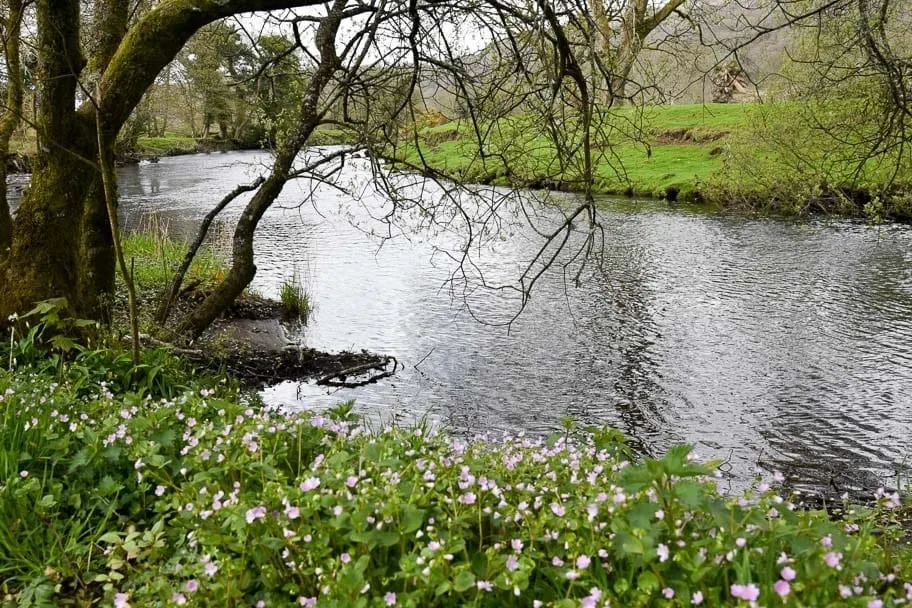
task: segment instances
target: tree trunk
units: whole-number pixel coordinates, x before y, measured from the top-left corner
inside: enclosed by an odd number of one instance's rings
[[[98,166],[96,111],[101,120],[105,141],[111,143],[154,79],[198,29],[218,19],[238,13],[317,4],[317,0],[173,0],[157,5],[125,33],[124,0],[98,0],[96,8],[115,12],[98,15],[105,28],[92,59],[92,68],[85,74],[86,61],[80,52],[80,0],[37,0],[37,45],[39,80],[36,121],[40,147],[34,164],[31,184],[12,224],[4,203],[0,212],[0,230],[10,244],[8,254],[0,254],[0,320],[5,320],[10,313],[26,311],[38,301],[61,296],[68,298],[70,313],[82,318],[105,319],[105,297],[112,293],[115,267],[110,228]],[[89,102],[76,110],[80,76],[90,76],[96,71],[105,94],[97,109]],[[106,144],[105,157],[111,158],[111,146]]]
[[[296,126],[282,143],[269,176],[249,201],[236,226],[233,241],[232,266],[222,283],[189,315],[178,325],[178,332],[196,338],[240,296],[254,278],[256,271],[254,259],[254,237],[258,222],[280,194],[289,178],[296,157],[313,132],[322,117],[319,107],[320,98],[340,63],[335,50],[335,41],[346,0],[335,0],[328,14],[320,23],[315,38],[320,56],[320,63],[309,81],[300,109]]]
[[[85,63],[79,50],[79,3],[45,0],[38,3],[37,10],[40,90],[38,129],[42,135],[30,185],[15,219],[9,256],[4,269],[4,291],[0,296],[0,319],[12,312],[20,312],[33,306],[36,301],[62,296],[68,299],[73,313],[98,318],[91,302],[97,291],[85,292],[81,288],[87,282],[80,254],[82,247],[80,227],[84,201],[94,178],[93,158],[97,155],[88,126],[75,112],[77,75]]]
[[[5,26],[6,38],[4,48],[7,70],[6,106],[0,121],[0,264],[4,261],[8,255],[12,236],[12,221],[6,192],[8,156],[11,137],[20,123],[23,101],[23,92],[20,53],[21,27],[23,12],[23,0],[9,0],[9,9]]]

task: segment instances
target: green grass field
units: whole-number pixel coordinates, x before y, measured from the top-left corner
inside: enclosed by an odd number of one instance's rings
[[[606,135],[595,138],[602,144],[595,152],[598,161],[596,191],[605,194],[632,194],[644,196],[663,196],[672,189],[693,192],[722,166],[722,151],[733,135],[743,131],[755,106],[750,104],[656,106],[644,109],[623,108],[612,113]],[[411,144],[397,152],[408,163],[419,166],[426,162],[428,166],[463,180],[507,185],[509,181],[506,164],[514,181],[540,182],[544,176],[551,182],[573,182],[572,172],[557,167],[555,148],[547,138],[537,133],[537,126],[520,118],[512,118],[495,125],[483,125],[493,133],[486,143],[491,158],[481,159],[470,123],[456,121],[424,130],[421,151]]]
[[[596,194],[665,198],[678,201],[706,202],[726,207],[794,215],[817,212],[870,217],[906,219],[912,217],[912,170],[909,155],[894,150],[865,158],[866,147],[859,145],[877,129],[876,120],[855,116],[851,102],[814,106],[783,102],[760,104],[704,104],[619,108],[595,125],[593,137],[593,157],[596,167],[593,189]],[[485,157],[470,121],[455,121],[422,130],[418,145],[408,142],[394,152],[404,164],[419,169],[431,168],[461,182],[582,190],[580,154],[563,154],[565,165],[559,165],[554,139],[531,117],[515,116],[482,125]]]

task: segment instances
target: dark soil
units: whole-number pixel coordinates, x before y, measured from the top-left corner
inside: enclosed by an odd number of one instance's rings
[[[294,335],[292,320],[283,317],[282,305],[278,302],[258,297],[246,296],[237,301],[187,352],[187,356],[206,368],[226,373],[240,380],[243,385],[252,388],[260,388],[286,381],[324,380],[334,375],[346,379],[346,370],[365,369],[358,377],[363,382],[369,381],[392,362],[390,358],[365,351],[355,352],[328,353],[290,343],[289,336]],[[197,292],[189,298],[201,297]]]

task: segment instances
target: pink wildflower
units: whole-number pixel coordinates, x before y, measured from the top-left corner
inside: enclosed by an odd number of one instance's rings
[[[320,484],[320,479],[316,477],[310,477],[300,484],[300,489],[305,492],[308,492],[317,488]]]
[[[785,580],[780,580],[775,583],[773,587],[774,591],[781,597],[784,598],[789,595],[790,591],[790,584]]]
[[[246,513],[246,520],[248,524],[251,524],[258,519],[264,518],[266,514],[266,510],[264,506],[259,506],[248,510]]]
[[[473,492],[468,492],[459,497],[459,501],[464,504],[469,505],[473,505],[476,501],[476,496]]]
[[[824,556],[824,560],[827,565],[832,568],[841,569],[840,562],[842,557],[842,553],[830,552]]]
[[[753,584],[742,585],[736,584],[732,584],[730,588],[731,595],[736,598],[751,602],[755,601],[759,598],[760,592],[758,587]]]

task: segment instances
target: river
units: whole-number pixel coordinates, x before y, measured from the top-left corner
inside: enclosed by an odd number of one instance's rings
[[[385,242],[367,233],[384,227],[370,217],[373,209],[330,187],[301,182],[288,187],[280,202],[263,219],[256,243],[258,271],[253,288],[273,297],[282,281],[298,272],[317,308],[301,340],[311,347],[328,350],[363,349],[394,355],[405,367],[395,377],[361,389],[327,390],[310,384],[288,383],[266,389],[265,400],[295,407],[322,407],[351,399],[370,418],[408,422],[425,416],[458,432],[511,430],[542,434],[561,427],[565,416],[582,423],[614,425],[658,453],[673,443],[691,442],[701,456],[727,460],[723,469],[736,480],[749,478],[757,465],[790,470],[817,484],[828,484],[830,476],[891,476],[910,454],[912,423],[912,229],[903,225],[869,226],[844,221],[788,221],[716,215],[649,202],[604,201],[599,218],[606,230],[606,269],[588,273],[581,287],[568,286],[559,273],[547,274],[510,330],[477,320],[501,320],[516,310],[515,300],[475,294],[470,315],[463,297],[445,286],[454,265],[434,247],[454,240],[451,234],[401,236]],[[119,170],[122,205],[128,223],[154,214],[176,235],[189,234],[206,211],[228,191],[263,171],[263,154],[240,152],[168,158]],[[515,271],[537,246],[530,235],[513,233],[481,253],[481,265],[501,277]],[[231,218],[240,214],[241,201],[230,206],[213,246],[224,246]],[[345,169],[352,185],[366,177],[365,161]],[[312,200],[298,205],[314,187]]]

